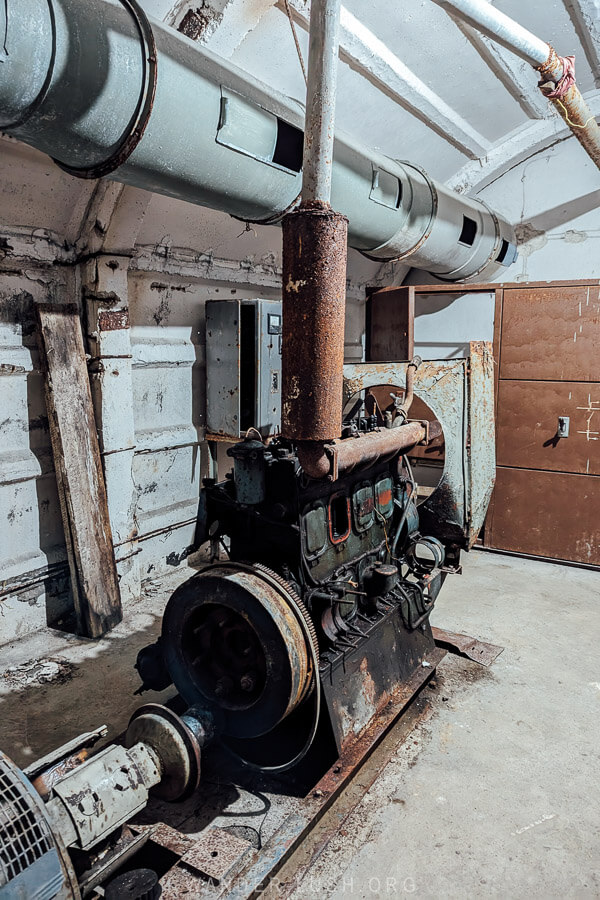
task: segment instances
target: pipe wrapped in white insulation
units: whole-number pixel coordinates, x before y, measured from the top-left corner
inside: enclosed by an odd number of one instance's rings
[[[0,63],[0,128],[46,153],[73,174],[88,178],[104,175],[118,181],[222,211],[253,222],[277,222],[297,202],[301,190],[304,113],[302,107],[164,25],[146,16],[134,0],[8,0],[0,5],[0,32],[4,27],[6,53]],[[493,276],[500,264],[510,265],[516,257],[513,227],[477,200],[464,198],[433,182],[418,166],[389,159],[360,146],[338,133],[335,140],[331,204],[349,219],[349,245],[379,260],[406,258],[413,265],[452,281]]]

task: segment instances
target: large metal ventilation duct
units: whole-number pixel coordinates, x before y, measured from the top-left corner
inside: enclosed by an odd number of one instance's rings
[[[244,220],[266,223],[276,222],[295,205],[300,195],[304,114],[302,106],[250,78],[247,74],[150,17],[132,0],[6,0],[0,4],[0,35],[4,35],[4,51],[0,46],[0,129],[48,154],[74,176],[108,178],[225,212]],[[349,218],[349,245],[378,260],[410,259],[411,265],[452,281],[493,276],[500,265],[510,265],[516,257],[513,228],[480,201],[461,197],[433,181],[416,165],[395,161],[364,148],[338,133],[335,143],[331,206]]]

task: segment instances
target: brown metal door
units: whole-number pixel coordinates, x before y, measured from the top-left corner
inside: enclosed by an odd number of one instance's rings
[[[600,566],[600,286],[596,284],[549,285],[541,287],[505,287],[496,314],[496,353],[498,361],[497,404],[497,481],[485,529],[485,546]],[[569,417],[569,437],[558,438],[558,418]]]

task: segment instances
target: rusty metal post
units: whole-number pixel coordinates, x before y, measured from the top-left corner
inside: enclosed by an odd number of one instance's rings
[[[285,217],[283,224],[283,331],[282,358],[282,434],[293,441],[329,441],[340,436],[342,413],[347,239],[347,219],[327,208],[300,210]]]
[[[600,128],[589,107],[574,80],[574,69],[573,73],[573,81],[563,94],[560,85],[562,79],[568,77],[568,73],[565,69],[562,60],[551,45],[548,45],[549,54],[547,60],[543,64],[536,67],[540,75],[539,87],[541,91],[549,100],[599,169],[600,167]],[[562,97],[553,95],[562,93]]]
[[[302,202],[299,210],[286,216],[283,221],[283,333],[282,356],[282,434],[297,443],[301,465],[309,459],[314,477],[322,477],[329,472],[329,462],[325,454],[324,444],[337,438],[341,432],[344,345],[347,239],[347,219],[330,208],[331,179],[339,39],[340,0],[313,0],[311,10],[303,168]]]

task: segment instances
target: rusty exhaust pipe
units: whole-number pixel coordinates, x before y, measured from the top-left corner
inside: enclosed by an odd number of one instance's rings
[[[362,466],[372,465],[381,459],[399,452],[409,450],[421,443],[428,443],[443,434],[439,421],[425,422],[414,421],[394,428],[387,428],[359,436],[335,440],[325,444],[319,442],[311,445],[307,443],[302,446],[302,454],[298,453],[302,468],[309,477],[317,479],[327,477],[334,480]]]
[[[330,204],[339,39],[340,0],[313,0],[311,5],[305,136],[304,141],[302,201],[300,208],[283,219],[282,435],[296,443],[300,464],[315,477],[323,477],[330,469],[323,445],[338,438],[341,432],[344,346],[347,245],[347,218],[331,209]]]
[[[282,435],[295,443],[299,461],[305,473],[313,479],[337,478],[341,473],[420,443],[428,437],[431,427],[425,423],[412,423],[355,438],[341,440],[343,408],[343,377],[347,244],[347,219],[330,208],[333,139],[339,36],[340,0],[312,0],[311,9],[307,91],[307,107],[304,143],[302,201],[299,209],[283,218]],[[414,373],[421,360],[415,357],[407,371],[407,390],[400,412],[405,420],[413,398]]]
[[[324,206],[320,208],[303,208],[286,216],[283,222],[283,261],[282,432],[285,437],[298,443],[330,441],[340,436],[342,417],[347,239],[347,218]]]

